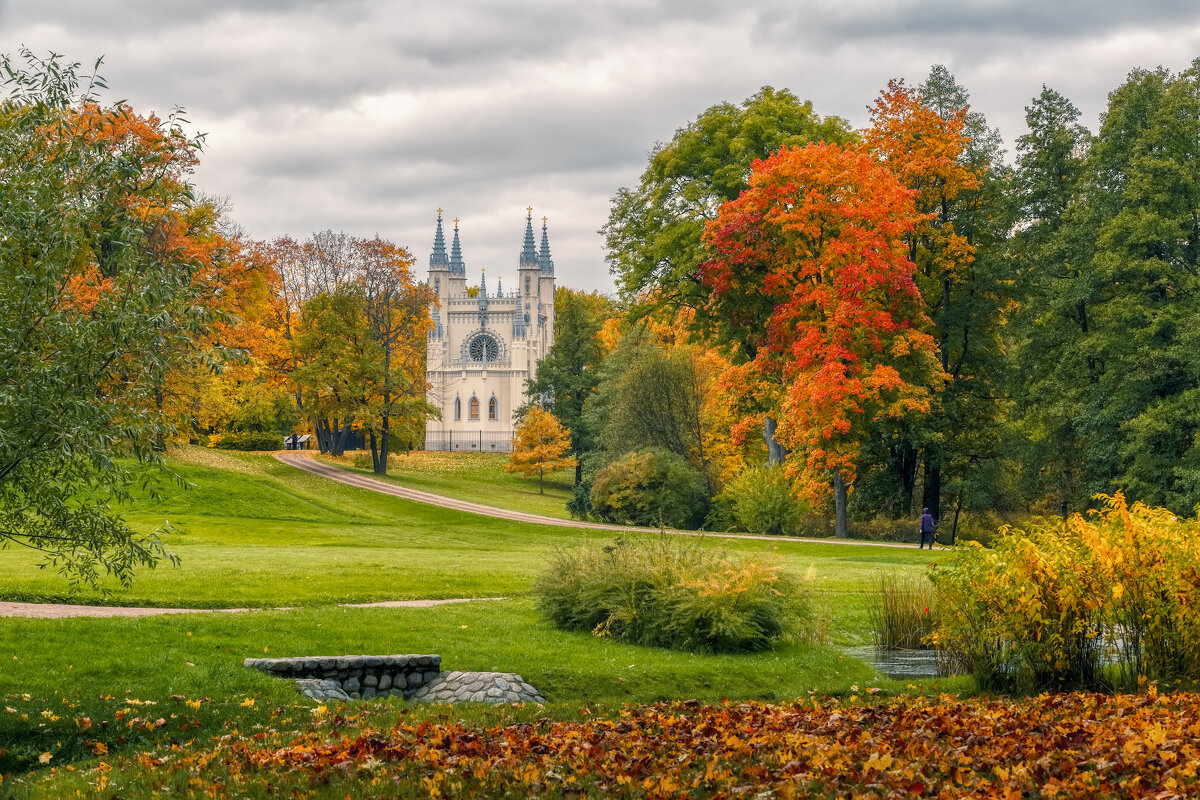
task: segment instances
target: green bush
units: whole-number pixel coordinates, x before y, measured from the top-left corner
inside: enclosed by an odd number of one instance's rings
[[[798,582],[775,561],[758,558],[734,559],[719,551],[701,545],[697,537],[662,535],[623,537],[606,546],[593,543],[556,551],[546,572],[534,584],[539,606],[555,625],[566,630],[580,630],[634,644],[703,652],[737,652],[766,649],[787,635],[797,633],[812,616]]]
[[[809,509],[795,497],[791,481],[787,478],[784,468],[780,466],[760,466],[745,469],[732,481],[724,493],[732,496],[735,519],[742,529],[750,532],[777,535],[794,535],[799,531],[801,520]]]
[[[273,432],[229,432],[217,439],[213,446],[220,449],[247,451],[275,451],[283,448],[283,435]]]
[[[708,508],[707,495],[703,478],[682,457],[663,449],[653,448],[626,454],[597,473],[592,483],[591,504],[593,513],[602,520],[624,524],[694,529],[702,523]]]

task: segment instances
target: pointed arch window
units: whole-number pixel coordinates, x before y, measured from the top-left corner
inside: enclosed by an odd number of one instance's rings
[[[488,420],[496,420],[498,417],[498,405],[496,397],[493,395],[490,399],[488,405]]]
[[[480,402],[477,396],[472,396],[469,401],[469,420],[478,420],[480,417]]]
[[[454,403],[454,420],[457,421],[461,420],[462,409],[461,398],[456,397]]]

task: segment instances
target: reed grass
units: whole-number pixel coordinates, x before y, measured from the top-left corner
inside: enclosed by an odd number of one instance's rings
[[[932,583],[925,576],[898,575],[891,573],[882,573],[879,580],[879,590],[874,602],[869,608],[869,617],[876,648],[887,650],[912,649],[931,649],[929,638],[936,625],[935,593]]]

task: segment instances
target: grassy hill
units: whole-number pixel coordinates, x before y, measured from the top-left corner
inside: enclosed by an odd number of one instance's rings
[[[166,483],[155,499],[143,495],[125,514],[138,529],[151,531],[167,520],[180,531],[164,537],[182,564],[140,573],[132,588],[70,593],[63,578],[37,567],[36,555],[9,548],[0,555],[0,599],[23,600],[52,597],[75,602],[262,610],[128,619],[0,619],[0,692],[6,712],[0,716],[0,773],[27,770],[49,752],[51,764],[94,764],[98,751],[132,752],[276,723],[281,714],[303,720],[312,705],[287,683],[241,667],[245,657],[418,652],[440,653],[445,668],[519,672],[549,698],[551,708],[539,711],[463,709],[454,712],[493,721],[532,713],[571,716],[585,703],[595,711],[630,703],[676,698],[782,699],[816,693],[853,693],[856,685],[900,688],[833,646],[867,641],[866,600],[883,570],[917,574],[934,558],[928,551],[794,541],[706,540],[706,545],[736,552],[770,551],[806,580],[824,620],[827,644],[792,643],[766,653],[718,656],[653,650],[556,630],[536,610],[529,587],[554,549],[605,534],[498,520],[431,507],[323,480],[262,455],[221,453],[195,448],[178,452],[170,464],[186,484]],[[450,597],[505,598],[426,608],[344,608],[340,603]],[[408,710],[396,702],[355,704],[357,725],[379,725]],[[132,698],[156,704],[150,711],[130,704]],[[137,716],[141,727],[124,724]]]

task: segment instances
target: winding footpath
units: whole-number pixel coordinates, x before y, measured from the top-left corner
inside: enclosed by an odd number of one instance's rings
[[[275,458],[287,465],[343,484],[433,506],[500,519],[578,529],[687,535],[695,532],[625,526],[557,518],[488,506],[403,487],[319,461],[306,451],[284,451],[273,454]],[[20,617],[50,619],[73,617],[137,617],[172,614],[215,613],[236,613],[250,611],[245,608],[223,609],[194,609],[27,603],[0,601],[0,617]],[[912,548],[906,544],[836,539],[795,539],[776,536],[746,534],[706,533],[710,537],[735,540],[739,539],[799,543],[815,543],[848,546]],[[426,607],[450,603],[496,600],[501,598],[454,598],[456,599],[390,601],[362,604],[346,604],[350,607]]]
[[[558,518],[498,508],[403,487],[367,476],[315,459],[310,451],[283,451],[274,454],[275,458],[288,465],[344,484],[417,502],[495,518],[570,528],[624,532],[664,533],[682,535],[696,535],[693,531],[627,526]],[[909,544],[826,538],[800,538],[763,535],[704,532],[705,536],[717,538],[799,543],[813,543],[851,546],[911,548]]]

